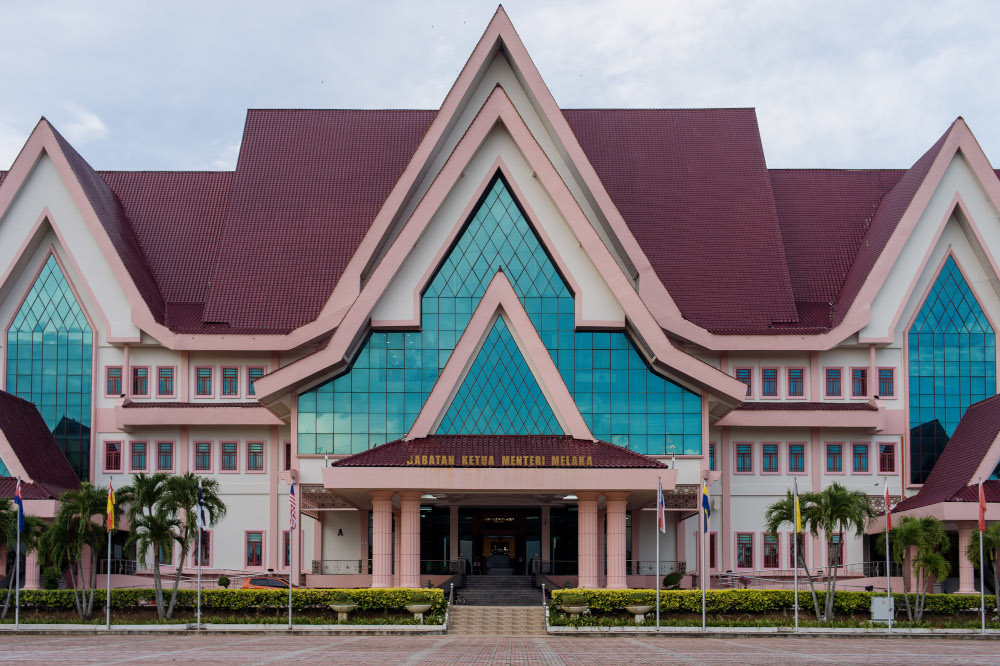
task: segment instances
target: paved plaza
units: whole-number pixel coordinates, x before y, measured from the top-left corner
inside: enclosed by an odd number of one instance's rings
[[[0,661],[28,663],[120,664],[141,663],[249,663],[422,664],[769,664],[800,663],[823,664],[975,664],[1000,663],[1000,646],[996,641],[924,639],[779,638],[580,637],[530,637],[526,638],[366,636],[341,637],[299,636],[112,636],[4,636],[0,640]]]

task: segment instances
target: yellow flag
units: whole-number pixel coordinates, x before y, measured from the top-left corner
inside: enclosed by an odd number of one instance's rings
[[[801,533],[802,529],[801,522],[801,514],[799,498],[797,491],[797,483],[796,481],[794,491],[794,503],[795,525],[795,533]]]
[[[113,484],[109,483],[109,490],[107,504],[107,532],[115,529],[114,507],[115,501],[115,497],[113,488]]]

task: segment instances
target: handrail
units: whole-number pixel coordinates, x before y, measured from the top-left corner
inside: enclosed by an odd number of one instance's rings
[[[547,605],[546,600],[546,587],[545,583],[542,583],[541,590],[542,588],[542,603],[543,607]]]

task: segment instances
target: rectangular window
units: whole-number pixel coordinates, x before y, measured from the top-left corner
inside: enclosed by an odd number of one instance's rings
[[[105,442],[105,471],[112,472],[118,472],[122,471],[121,442]]]
[[[122,368],[119,366],[108,366],[106,369],[106,384],[105,395],[112,397],[118,397],[122,395]]]
[[[211,471],[212,467],[212,442],[195,442],[195,471]]]
[[[289,568],[291,561],[291,540],[289,531],[283,531],[283,557],[282,561],[285,568]]]
[[[173,471],[174,442],[157,442],[157,471]]]
[[[806,560],[805,541],[805,533],[799,533],[791,532],[789,535],[789,560],[793,565],[793,569],[796,565],[800,568],[804,568],[804,563]],[[797,552],[796,549],[796,541],[797,543]]]
[[[233,367],[224,367],[222,370],[222,390],[221,392],[223,396],[239,396],[239,368]]]
[[[264,471],[264,442],[247,442],[247,467],[248,471]]]
[[[752,368],[735,368],[736,379],[746,384],[747,386],[747,390],[746,394],[748,397],[752,395]]]
[[[709,534],[709,550],[708,554],[709,558],[709,569],[718,569],[717,554],[717,534],[713,532]]]
[[[752,443],[736,443],[736,472],[741,473],[752,473]]]
[[[247,396],[255,396],[255,391],[253,383],[256,379],[261,378],[264,374],[264,367],[248,367]]]
[[[172,565],[172,547],[165,550],[162,546],[157,548],[158,552],[157,557],[158,564],[163,565]]]
[[[174,396],[174,367],[159,367],[157,370],[157,395],[163,397],[170,397]]]
[[[201,559],[200,564],[203,566],[210,566],[211,556],[211,539],[212,533],[206,530],[202,530],[201,535],[201,551],[200,549]],[[197,535],[196,533],[193,546],[194,556],[194,566],[199,566],[198,556]]]
[[[196,369],[196,396],[212,396],[212,381],[213,369],[210,367],[200,367]]]
[[[779,464],[778,443],[762,443],[762,472],[767,473],[777,473],[779,470]]]
[[[894,397],[894,368],[880,368],[878,372],[879,380],[879,396],[883,398],[889,398]]]
[[[778,397],[778,368],[766,368],[761,371],[762,376],[761,395],[763,397]]]
[[[789,397],[804,397],[804,370],[801,368],[792,368],[787,370],[787,393]]]
[[[148,383],[149,375],[149,367],[132,367],[132,396],[149,396],[149,387]]]
[[[852,397],[867,397],[868,390],[867,373],[867,368],[851,368],[851,391]]]
[[[895,457],[895,443],[882,443],[878,445],[879,447],[879,473],[884,474],[893,474],[896,472]]]
[[[709,442],[709,469],[712,471],[716,471],[716,444],[713,442]]]
[[[826,444],[827,464],[826,468],[828,473],[839,473],[843,471],[843,463],[842,459],[843,453],[843,445],[838,443],[836,444]]]
[[[754,565],[753,550],[753,534],[737,534],[737,568],[744,569],[753,569]]]
[[[291,469],[292,453],[291,443],[286,441],[285,446],[285,461],[284,470],[287,471]]]
[[[146,471],[147,467],[147,442],[131,442],[131,471]]]
[[[221,471],[238,471],[238,443],[234,442],[223,442],[221,445]]]
[[[763,537],[763,568],[776,569],[780,567],[779,537],[775,534],[765,534]]]
[[[263,562],[262,556],[263,548],[263,532],[246,532],[246,566],[251,567],[261,567]]]
[[[834,534],[829,536],[828,547],[828,562],[830,566],[843,566],[843,539],[841,534]]]
[[[826,386],[826,396],[831,397],[839,397],[842,395],[841,382],[841,368],[828,368],[825,370]]]
[[[869,443],[854,443],[852,446],[852,469],[854,473],[868,473],[870,464],[869,459]]]
[[[788,446],[788,471],[791,473],[805,473],[805,454],[804,456],[805,446],[803,443],[790,443]]]

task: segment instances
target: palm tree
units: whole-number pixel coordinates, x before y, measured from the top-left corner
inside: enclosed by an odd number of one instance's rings
[[[791,491],[787,491],[786,496],[769,506],[765,514],[766,530],[771,534],[777,534],[785,524],[795,527],[795,509],[794,496]],[[812,573],[805,565],[803,551],[798,549],[798,563],[793,563],[793,567],[797,565],[804,569],[808,579],[817,620],[821,620],[821,613]],[[808,530],[808,525],[803,527]],[[792,538],[796,538],[794,532]]]
[[[44,522],[40,517],[25,514],[25,529],[20,535],[20,542],[26,556],[30,553],[39,550],[39,544],[46,527]],[[16,509],[11,512],[13,519],[10,523],[10,531],[1,533],[6,538],[8,543],[16,543],[17,516]],[[15,576],[12,572],[3,609],[0,613],[0,620],[5,619],[7,615],[12,594]],[[20,553],[15,553],[15,557],[19,557]]]
[[[169,523],[170,516],[161,507],[170,475],[166,473],[138,473],[133,476],[132,483],[120,489],[115,495],[118,505],[123,507],[131,532],[130,536],[126,543],[128,547],[137,544],[143,544],[141,548],[148,548],[156,544],[153,560],[153,576],[158,615],[162,620],[164,616],[162,582],[158,555],[161,547],[165,550],[172,549],[173,539],[165,537],[162,533],[163,526]],[[147,553],[143,550],[138,550],[137,557],[139,563],[145,568]],[[136,531],[142,525],[143,536],[139,538]]]
[[[1000,614],[1000,522],[995,522],[987,526],[983,534],[984,538],[983,542],[984,562],[992,564],[993,584],[995,595],[995,611]],[[977,529],[973,533],[965,554],[977,569],[979,566],[979,557],[980,549],[979,545],[980,533]]]
[[[200,477],[189,472],[183,475],[170,477],[165,484],[165,491],[162,498],[162,507],[171,514],[178,517],[180,521],[178,539],[181,549],[170,601],[165,618],[170,619],[174,610],[179,582],[187,555],[197,540],[197,500]],[[202,495],[208,525],[213,527],[225,517],[227,509],[219,494],[219,483],[214,479],[202,479]]]
[[[801,498],[803,519],[808,525],[811,533],[816,536],[821,529],[828,540],[835,534],[845,534],[852,532],[859,537],[863,535],[870,521],[874,518],[875,514],[867,494],[860,490],[850,490],[841,484],[836,482],[818,492],[805,493]],[[833,619],[834,601],[839,563],[831,560],[828,564],[827,587],[824,615],[824,620],[828,622]]]
[[[910,517],[903,517],[889,532],[891,551],[890,555],[893,561],[900,565],[901,569],[905,572],[910,548],[918,547],[921,540],[921,528],[918,520]],[[904,600],[908,620],[912,622],[914,617],[910,601],[910,591],[909,576],[903,575],[903,584]],[[884,533],[879,536],[878,545],[884,552],[886,535]]]
[[[60,507],[50,529],[46,531],[42,543],[47,558],[53,562],[57,568],[70,564],[70,573],[78,612],[84,621],[92,616],[97,574],[97,556],[106,538],[106,512],[108,490],[83,482],[78,488],[65,491],[60,498]],[[89,571],[79,570],[79,580],[74,576],[73,565],[83,563],[84,548],[90,548],[91,558]],[[78,582],[81,595],[77,594]],[[91,595],[87,596],[88,584]]]
[[[162,552],[171,552],[174,544],[178,539],[177,531],[180,525],[179,521],[167,511],[162,509],[150,514],[141,514],[130,524],[131,532],[125,546],[136,546],[138,561],[143,567],[147,566],[146,558],[148,553],[153,553],[153,573],[157,610],[159,619],[165,619],[162,584],[158,555]]]
[[[951,567],[944,556],[950,547],[950,542],[941,519],[929,516],[919,518],[903,517],[890,533],[893,560],[903,565],[910,560],[909,555],[912,549],[916,548],[916,553],[910,562],[913,575],[916,596],[911,608],[910,589],[906,576],[904,576],[904,597],[909,621],[920,622],[923,618],[928,590],[933,576],[940,580],[947,577]],[[880,546],[885,549],[885,534],[879,537]]]

